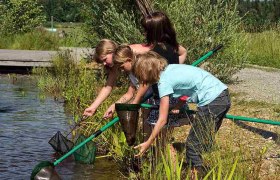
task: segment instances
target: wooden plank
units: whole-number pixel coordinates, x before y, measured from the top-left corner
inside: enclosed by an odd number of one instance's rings
[[[0,60],[0,66],[4,66],[17,67],[51,67],[52,63],[51,62],[43,61],[22,61],[10,60],[6,61],[4,60]]]

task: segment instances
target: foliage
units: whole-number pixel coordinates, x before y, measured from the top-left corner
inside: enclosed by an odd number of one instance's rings
[[[203,0],[198,2],[194,0],[185,0],[165,1],[159,0],[154,2],[155,7],[166,12],[169,16],[175,27],[180,44],[188,48],[188,64],[190,64],[212,48],[221,43],[224,44],[224,53],[217,53],[217,57],[208,61],[209,62],[205,68],[209,71],[213,73],[219,78],[225,82],[231,81],[231,76],[237,72],[241,68],[243,63],[246,59],[246,54],[244,50],[245,42],[246,41],[242,33],[239,33],[239,27],[242,19],[238,16],[237,6],[237,2],[233,0],[228,1],[220,0],[214,3],[210,0]],[[87,24],[85,30],[87,34],[91,34],[90,40],[93,45],[101,38],[108,38],[120,43],[142,43],[144,39],[140,32],[139,13],[135,11],[128,10],[123,6],[119,6],[120,2],[116,2],[112,0],[107,3],[101,3],[104,1],[97,1],[92,7],[93,14],[90,14],[94,17]],[[123,7],[120,11],[119,7]]]
[[[83,20],[83,9],[84,3],[83,1],[73,0],[39,0],[41,5],[43,5],[45,14],[46,14],[47,20],[51,21],[51,16],[53,16],[54,20],[54,21],[61,22],[82,22]]]
[[[84,39],[85,35],[83,31],[78,27],[74,27],[76,28],[69,28],[64,31],[65,28],[61,30],[58,28],[57,32],[50,32],[46,30],[43,28],[36,28],[30,32],[29,32],[22,34],[15,34],[7,36],[1,35],[3,36],[0,36],[1,39],[0,44],[0,48],[5,49],[11,49],[34,50],[58,50],[60,46],[67,47],[88,47],[89,45],[85,43]]]
[[[71,28],[62,28],[63,29],[58,31],[58,36],[60,36],[59,34],[65,33],[64,34],[64,36],[59,38],[59,42],[58,42],[60,46],[69,47],[88,47],[90,46],[86,40],[86,36],[85,32],[80,28],[82,27],[75,27]],[[65,29],[65,31],[63,30]]]
[[[241,22],[241,19],[238,15],[237,8],[237,4],[235,0],[223,1],[225,0],[219,0],[214,3],[210,0],[203,0],[199,1],[191,0],[177,0],[166,3],[160,0],[155,2],[159,9],[166,10],[166,12],[169,16],[174,24],[178,37],[178,41],[184,46],[188,48],[188,52],[187,63],[190,64],[207,52],[219,44],[223,44],[224,48],[214,57],[211,57],[207,62],[205,68],[212,73],[225,82],[229,82],[233,74],[234,74],[241,68],[243,63],[246,58],[246,55],[244,51],[245,41],[244,35],[238,31],[239,26]]]
[[[0,2],[0,8],[1,12],[0,17],[0,35],[9,35],[13,34],[29,32],[33,30],[35,27],[39,26],[45,21],[45,17],[42,13],[42,6],[38,5],[38,4],[37,0],[8,0],[4,2],[6,3]]]
[[[254,64],[255,65],[271,67],[278,68],[280,69],[280,33],[274,30],[270,30],[272,31],[266,31],[259,33],[249,33],[245,35],[248,37],[248,47],[247,45],[246,50],[248,53],[248,60],[250,64]]]
[[[12,49],[16,49],[33,50],[56,50],[59,48],[58,45],[57,39],[59,39],[54,34],[50,33],[43,29],[37,29],[30,32],[23,34],[15,35],[14,42],[11,47],[8,48]]]
[[[93,3],[89,4],[89,8],[86,16],[88,17],[85,24],[84,29],[87,34],[88,40],[93,46],[101,39],[106,38],[111,39],[119,43],[131,43],[142,42],[144,38],[141,34],[139,29],[139,23],[140,15],[137,11],[135,3],[133,0],[122,1],[114,0],[110,0],[105,2],[104,0],[98,0]]]
[[[241,17],[244,17],[243,26],[248,32],[260,32],[267,29],[270,26],[280,22],[280,10],[279,12],[280,6],[280,1],[276,0],[272,0],[268,1],[268,0],[263,1],[259,0],[252,1],[246,0],[239,0],[239,4],[238,8]]]

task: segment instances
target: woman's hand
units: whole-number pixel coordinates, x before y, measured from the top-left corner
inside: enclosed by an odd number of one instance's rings
[[[137,157],[141,157],[147,150],[150,146],[152,144],[148,141],[145,142],[140,144],[134,147],[134,149],[139,149],[139,153],[136,155],[134,156]]]
[[[114,113],[115,113],[115,104],[112,104],[106,111],[103,116],[104,119],[112,118]]]
[[[93,116],[96,112],[96,108],[90,107],[88,109],[87,107],[84,111],[83,116],[88,116],[86,117]]]

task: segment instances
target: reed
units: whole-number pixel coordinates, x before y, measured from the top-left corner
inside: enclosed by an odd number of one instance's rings
[[[249,40],[249,43],[246,49],[248,53],[248,62],[251,64],[262,66],[272,67],[276,68],[280,68],[280,31],[276,29],[272,29],[272,30],[259,33],[250,33],[246,34]]]

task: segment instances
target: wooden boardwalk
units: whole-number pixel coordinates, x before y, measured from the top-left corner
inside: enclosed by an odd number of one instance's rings
[[[49,67],[52,65],[51,62],[53,56],[57,54],[57,51],[46,51],[26,50],[14,50],[0,49],[0,67]],[[62,50],[66,49],[70,49],[71,50],[71,54],[74,58],[76,61],[80,61],[81,58],[85,57],[90,53],[92,53],[93,49],[85,48],[61,48]]]

